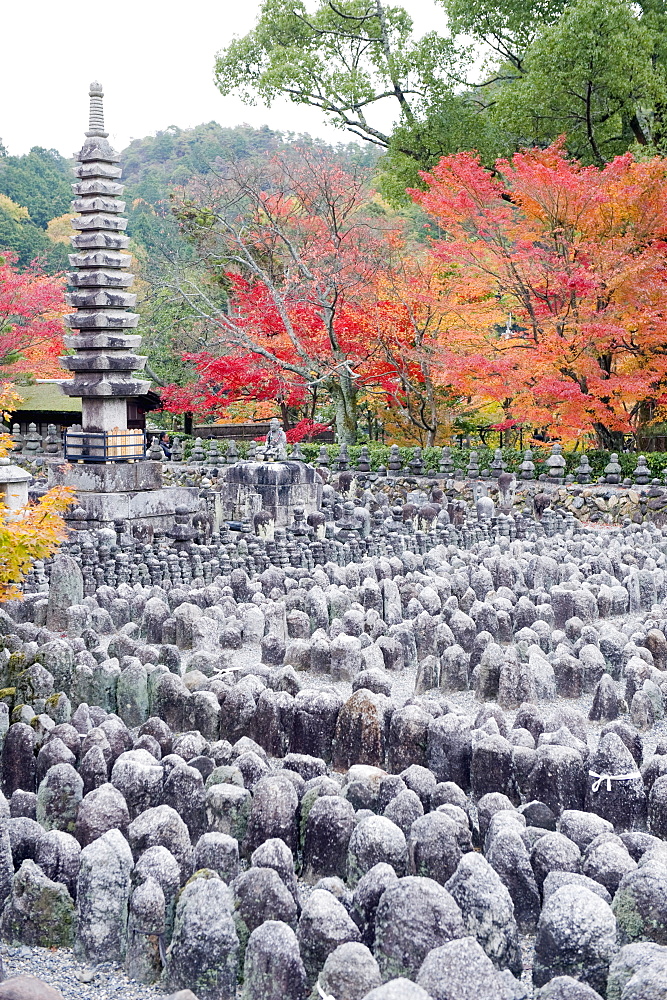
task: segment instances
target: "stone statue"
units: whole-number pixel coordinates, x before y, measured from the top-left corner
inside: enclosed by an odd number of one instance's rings
[[[263,461],[285,461],[287,458],[287,442],[286,435],[277,418],[271,418],[269,430],[266,436],[263,452]]]

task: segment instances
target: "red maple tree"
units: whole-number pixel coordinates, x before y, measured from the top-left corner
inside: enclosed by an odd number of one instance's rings
[[[63,336],[63,315],[66,310],[64,298],[64,278],[44,274],[35,264],[23,271],[16,268],[16,256],[6,251],[0,259],[0,377],[6,381],[18,375],[29,375],[40,378],[68,377],[57,358],[64,353]]]
[[[387,270],[392,244],[399,238],[398,228],[368,213],[368,171],[344,168],[317,149],[294,149],[268,159],[264,164],[232,164],[211,181],[198,181],[175,208],[184,230],[199,251],[203,274],[198,284],[188,276],[175,276],[174,283],[198,319],[218,332],[216,349],[191,356],[198,379],[187,387],[169,387],[162,395],[169,410],[214,413],[237,399],[274,400],[284,407],[300,407],[304,419],[314,420],[317,403],[324,397],[333,401],[339,441],[353,442],[356,436],[358,402],[367,392],[383,391],[374,363],[382,359],[381,345],[361,316],[383,272]],[[220,285],[225,289],[224,301],[220,301]]]

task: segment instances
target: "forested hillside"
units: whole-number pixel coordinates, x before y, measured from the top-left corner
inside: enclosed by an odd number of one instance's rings
[[[318,144],[308,135],[295,136],[274,131],[267,126],[257,129],[243,124],[232,128],[209,122],[190,129],[174,127],[134,141],[120,153],[129,221],[128,234],[148,248],[155,249],[156,240],[175,238],[176,227],[165,227],[164,218],[170,214],[169,199],[174,188],[183,188],[198,175],[206,175],[220,162],[266,156],[295,142],[307,145]],[[56,273],[66,267],[70,227],[68,219],[72,195],[73,163],[55,150],[33,147],[27,155],[10,156],[0,141],[0,248],[17,254],[19,268],[38,258],[47,272]],[[370,146],[351,143],[341,145],[335,150],[343,163],[355,159],[367,165],[377,162],[380,153]]]
[[[28,154],[21,156],[10,156],[0,142],[0,250],[9,250],[17,255],[19,266],[26,267],[35,259],[41,259],[45,270],[56,273],[67,265],[66,246],[47,231],[49,222],[66,212],[72,197],[71,186],[72,175],[70,163],[55,150],[33,147]]]
[[[136,228],[138,216],[152,209],[162,216],[169,211],[169,195],[177,188],[183,189],[196,177],[215,173],[222,163],[260,160],[294,144],[324,148],[323,144],[307,135],[282,134],[267,127],[255,128],[245,125],[224,128],[215,122],[209,122],[190,129],[181,129],[175,126],[141,139],[134,140],[122,151],[121,162],[130,218],[129,231],[140,238],[145,231],[143,227]],[[381,153],[367,144],[351,143],[341,144],[331,151],[344,163],[354,161],[370,166],[377,162]]]

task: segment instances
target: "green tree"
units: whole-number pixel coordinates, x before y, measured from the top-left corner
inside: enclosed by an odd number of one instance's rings
[[[268,105],[279,96],[319,108],[330,121],[385,151],[383,188],[395,201],[407,186],[419,183],[418,170],[430,168],[443,155],[476,148],[487,166],[524,146],[547,145],[565,132],[569,150],[587,162],[601,162],[638,144],[650,152],[667,149],[664,121],[666,115],[667,17],[665,0],[574,0],[440,0],[448,15],[448,32],[416,38],[405,8],[384,6],[382,0],[315,0],[316,6],[308,9],[302,0],[264,0],[255,29],[232,43],[216,57],[216,83],[223,94],[236,93],[249,103],[260,101]],[[394,102],[395,126],[381,128],[378,112]],[[477,60],[472,64],[471,37]]]
[[[502,82],[510,82],[515,74],[523,73],[527,50],[542,27],[556,23],[568,6],[567,0],[440,0],[448,15],[450,29],[455,37],[462,36],[472,37],[486,48],[487,58],[483,68],[481,79],[484,85],[489,86],[497,77]]]
[[[5,194],[15,202],[27,208],[33,223],[43,230],[51,219],[61,215],[69,209],[72,197],[71,182],[73,178],[70,164],[55,150],[47,150],[41,147],[33,147],[28,154],[17,156],[9,156],[4,148],[0,145],[0,193]]]
[[[622,0],[579,0],[567,8],[557,22],[540,29],[521,60],[522,72],[500,91],[489,113],[511,136],[514,145],[546,145],[560,134],[566,134],[569,153],[586,162],[602,164],[637,143],[642,146],[660,146],[662,139],[665,86],[663,65],[656,57],[656,40],[652,28]]]
[[[418,171],[432,167],[443,155],[473,149],[477,151],[485,164],[490,165],[501,155],[511,155],[515,150],[511,135],[506,131],[505,126],[485,110],[481,111],[478,103],[472,100],[470,93],[442,93],[432,102],[425,105],[411,123],[399,122],[395,127],[390,138],[387,151],[380,163],[379,186],[392,203],[407,206],[406,188],[421,186]]]
[[[378,126],[376,114],[380,105],[392,101],[401,123],[408,129],[419,128],[427,110],[441,96],[452,95],[454,86],[462,80],[469,53],[450,39],[432,31],[420,39],[414,37],[412,20],[404,8],[385,6],[381,0],[322,0],[311,14],[302,0],[264,0],[255,30],[234,42],[216,58],[216,83],[223,94],[235,93],[251,104],[258,99],[269,105],[279,96],[320,109],[330,122],[386,150],[390,146],[392,134]],[[399,151],[420,162],[420,149],[408,138]]]
[[[60,243],[54,243],[44,231],[25,218],[16,218],[16,211],[0,201],[0,256],[3,250],[13,251],[18,257],[19,268],[27,268],[34,260],[38,261],[47,273],[56,273],[65,269],[68,264],[66,246]]]
[[[194,366],[184,359],[184,355],[205,349],[209,343],[210,330],[189,307],[185,299],[169,287],[168,276],[177,269],[191,280],[197,280],[191,271],[195,255],[193,247],[181,234],[179,225],[173,213],[157,214],[145,203],[141,212],[136,212],[133,221],[133,236],[129,248],[133,256],[132,268],[136,276],[133,290],[138,294],[140,325],[137,332],[142,335],[142,349],[147,357],[146,371],[159,387],[168,384],[183,385],[193,380]]]

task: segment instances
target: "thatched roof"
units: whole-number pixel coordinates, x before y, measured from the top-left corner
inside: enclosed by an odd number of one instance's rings
[[[82,413],[81,399],[69,397],[65,394],[59,381],[51,380],[40,380],[30,385],[17,385],[15,390],[22,399],[13,412],[18,413],[24,411],[39,412],[55,412]]]
[[[14,389],[23,400],[12,412],[18,414],[22,412],[57,412],[82,414],[81,398],[69,397],[63,392],[61,380],[37,380],[34,384],[26,385],[17,385]],[[133,397],[138,406],[147,411],[160,407],[160,397],[152,388],[145,395]]]

